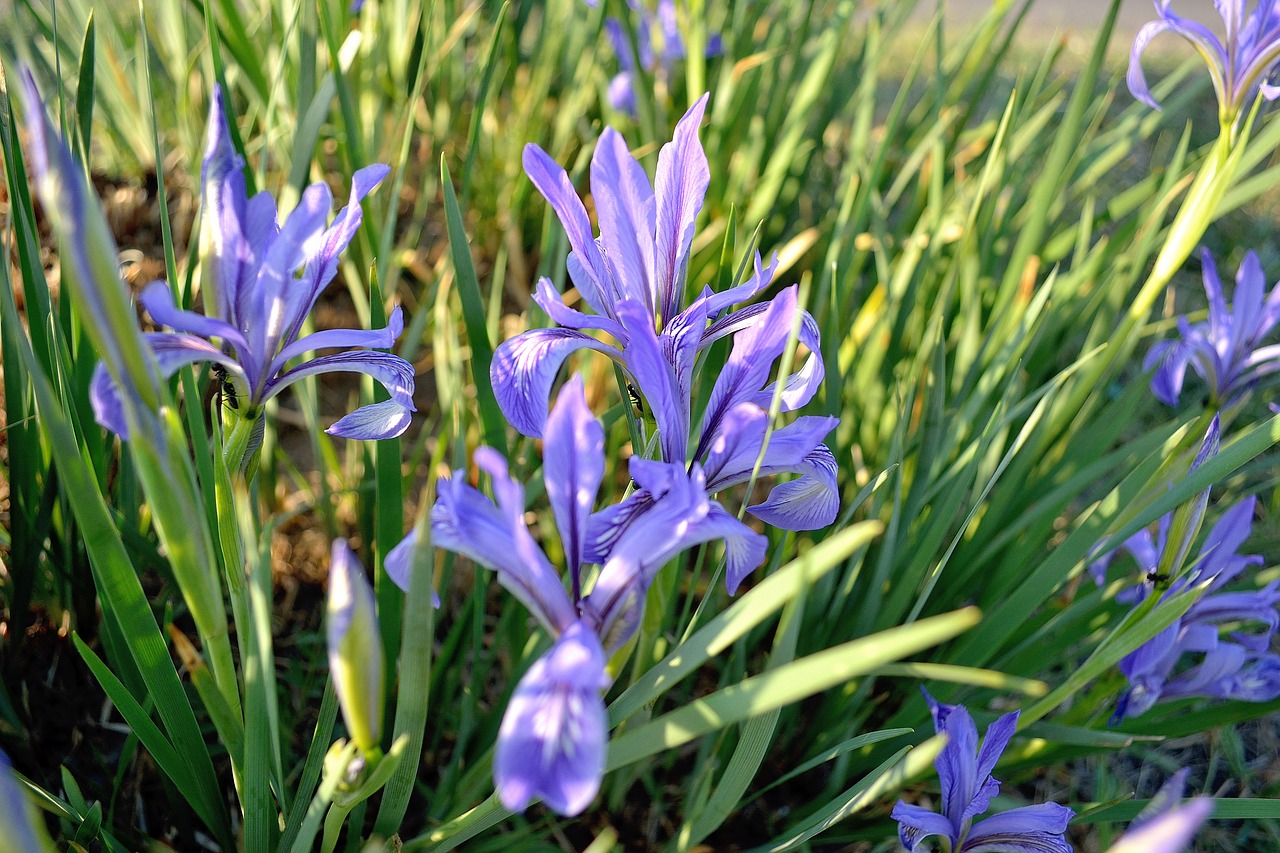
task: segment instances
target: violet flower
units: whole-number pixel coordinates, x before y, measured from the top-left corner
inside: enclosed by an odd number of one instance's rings
[[[38,812],[18,783],[7,755],[0,749],[0,835],[11,850],[38,853],[56,850],[38,817]]]
[[[604,475],[604,430],[588,409],[581,379],[575,376],[562,390],[546,424],[543,467],[546,491],[562,540],[571,592],[526,527],[524,488],[510,477],[505,460],[493,449],[481,446],[474,454],[475,463],[490,476],[496,503],[467,483],[463,472],[439,481],[437,501],[431,511],[433,543],[496,570],[499,579],[556,639],[550,650],[531,667],[518,684],[500,729],[494,762],[495,785],[505,807],[520,811],[536,796],[560,814],[571,816],[582,812],[597,794],[604,767],[607,735],[602,691],[611,681],[605,662],[636,631],[649,582],[663,564],[689,546],[724,538],[732,550],[748,553],[758,563],[764,558],[765,540],[708,499],[701,470],[632,458],[631,475],[655,497],[648,512],[616,539],[610,552],[593,559],[587,556],[588,520]],[[582,589],[586,563],[601,563],[591,590]]]
[[[1188,571],[1170,582],[1163,598],[1203,584],[1202,595],[1179,619],[1121,661],[1118,668],[1131,685],[1120,698],[1112,723],[1147,712],[1156,702],[1189,697],[1265,701],[1280,697],[1280,656],[1270,651],[1271,641],[1280,625],[1280,580],[1257,590],[1229,591],[1223,589],[1250,567],[1264,562],[1259,555],[1240,555],[1238,551],[1249,536],[1257,498],[1249,497],[1226,512],[1209,532],[1196,560]],[[1172,546],[1162,537],[1136,548],[1125,545],[1148,573],[1145,581],[1130,592],[1127,600],[1140,602],[1152,594],[1162,581],[1152,575],[1162,549]],[[1234,629],[1223,637],[1223,627]],[[1167,530],[1168,521],[1162,520],[1162,529]]]
[[[1017,728],[1018,711],[1003,715],[990,725],[979,749],[976,725],[965,707],[938,703],[924,688],[936,731],[947,736],[947,742],[935,760],[941,788],[941,814],[899,800],[890,816],[899,823],[899,840],[909,853],[930,849],[922,844],[933,835],[945,840],[951,853],[977,853],[995,851],[1002,853],[1073,853],[1063,834],[1075,811],[1055,803],[1029,805],[996,814],[974,824],[974,818],[988,810],[991,798],[999,793],[1000,783],[990,774]]]
[[[611,79],[608,91],[608,101],[613,108],[633,117],[637,114],[635,89],[639,70],[670,78],[676,62],[686,57],[686,50],[679,28],[675,0],[659,0],[653,12],[641,0],[628,0],[628,5],[637,18],[635,52],[621,20],[611,17],[605,21],[606,32],[618,60],[620,71]],[[710,34],[705,50],[705,57],[719,56],[724,51],[720,34]],[[655,34],[662,49],[654,51]],[[587,0],[588,4],[594,6],[598,3]]]
[[[662,459],[684,465],[700,461],[712,492],[748,480],[764,441],[768,407],[776,389],[766,382],[773,363],[781,356],[799,313],[799,340],[811,351],[800,370],[785,380],[781,411],[797,410],[813,397],[824,378],[817,325],[809,314],[798,310],[795,287],[782,291],[770,301],[729,312],[729,307],[750,299],[770,284],[777,260],[764,267],[757,254],[751,279],[719,294],[707,289],[685,308],[683,297],[694,224],[709,181],[708,164],[696,132],[707,102],[705,95],[679,120],[673,141],[661,149],[654,188],[616,130],[604,130],[592,159],[591,183],[602,234],[596,240],[584,207],[564,170],[536,145],[525,146],[525,171],[555,210],[570,239],[568,271],[593,316],[568,307],[548,279],[539,280],[535,300],[559,327],[529,330],[502,343],[495,352],[490,375],[499,404],[514,427],[524,435],[541,436],[552,386],[564,360],[576,350],[593,349],[618,361],[646,401],[660,431]],[[761,474],[798,473],[801,478],[775,487],[768,500],[748,510],[785,529],[818,529],[831,523],[838,509],[834,458],[821,440],[838,422],[833,418],[803,418],[771,434]],[[700,352],[730,334],[735,336],[732,354],[713,391],[691,454],[693,368]],[[600,340],[586,330],[604,331],[618,343],[616,347]]]
[[[336,539],[332,546],[327,603],[327,641],[329,665],[336,694],[349,732],[362,751],[368,753],[378,748],[383,714],[384,662],[374,595],[358,559],[344,540]]]
[[[1247,0],[1215,0],[1215,6],[1222,17],[1225,29],[1225,40],[1221,40],[1212,30],[1200,23],[1177,15],[1170,8],[1171,0],[1154,0],[1159,20],[1148,23],[1137,34],[1131,53],[1128,74],[1128,85],[1134,97],[1154,108],[1159,108],[1147,85],[1141,64],[1141,55],[1151,40],[1162,32],[1171,31],[1188,40],[1206,62],[1219,103],[1220,122],[1225,126],[1233,126],[1248,98],[1252,97],[1255,87],[1268,101],[1280,96],[1280,89],[1267,81],[1280,59],[1280,7],[1272,0],[1261,0],[1252,4],[1252,10],[1246,12]]]
[[[1179,805],[1188,772],[1184,767],[1170,777],[1108,853],[1181,853],[1190,843],[1195,834],[1211,814],[1214,806],[1212,799],[1199,796]]]
[[[413,410],[414,370],[408,362],[392,353],[351,351],[310,358],[290,367],[288,363],[312,350],[353,347],[389,348],[404,328],[400,308],[393,310],[386,328],[377,330],[325,330],[300,338],[303,324],[322,291],[336,276],[339,258],[362,222],[361,200],[390,172],[386,165],[368,166],[354,173],[350,201],[326,229],[333,198],[324,182],[310,185],[283,224],[277,224],[275,200],[266,191],[246,199],[243,165],[232,147],[221,91],[215,87],[211,103],[208,142],[202,172],[202,281],[206,315],[177,308],[167,285],[156,281],[146,287],[139,298],[156,322],[175,330],[145,335],[164,376],[192,363],[212,363],[225,373],[225,400],[245,420],[256,421],[263,403],[300,378],[327,372],[355,372],[369,375],[386,387],[392,399],[362,407],[342,418],[325,430],[333,435],[368,440],[395,437],[407,428]],[[116,383],[101,363],[92,378],[91,397],[97,421],[127,439],[128,432]]]
[[[1204,286],[1209,305],[1207,320],[1193,324],[1180,316],[1178,323],[1180,339],[1158,342],[1144,359],[1144,370],[1158,366],[1151,382],[1152,391],[1159,400],[1169,406],[1177,405],[1188,365],[1208,383],[1211,403],[1222,408],[1239,400],[1263,377],[1280,370],[1280,344],[1262,345],[1262,341],[1280,320],[1280,283],[1264,296],[1265,278],[1256,254],[1250,250],[1239,268],[1232,305],[1228,307],[1217,271],[1210,252],[1205,248],[1202,252]]]

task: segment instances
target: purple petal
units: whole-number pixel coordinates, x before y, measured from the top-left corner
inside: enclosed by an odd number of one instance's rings
[[[490,369],[490,378],[500,408],[513,427],[525,436],[542,437],[551,389],[562,363],[572,353],[585,347],[619,358],[618,350],[583,333],[569,329],[536,329],[524,332],[505,341],[495,350]]]
[[[1009,810],[992,816],[974,825],[957,853],[1064,853],[1074,853],[1064,836],[1067,826],[1074,814],[1073,810],[1055,803],[1046,803]]]
[[[587,404],[581,376],[576,374],[561,390],[548,420],[543,450],[543,464],[545,487],[561,537],[575,591],[575,598],[580,597],[580,572],[587,536],[588,520],[604,475],[604,431]]]
[[[337,698],[352,738],[366,751],[376,748],[379,740],[383,708],[384,661],[379,633],[374,593],[357,558],[343,539],[335,539],[332,548],[327,605],[327,641],[329,665]]]
[[[211,97],[207,131],[208,136],[202,167],[201,206],[202,210],[201,239],[202,288],[205,292],[206,312],[211,310],[222,319],[234,324],[237,320],[246,268],[253,265],[256,256],[245,234],[264,234],[268,229],[246,227],[246,194],[242,160],[233,147],[221,88],[215,84]],[[269,232],[275,229],[275,208],[271,201]],[[264,235],[270,240],[274,233]]]
[[[536,285],[533,301],[541,307],[558,326],[576,330],[589,329],[599,329],[606,332],[620,342],[625,341],[625,334],[619,324],[610,317],[585,313],[569,307],[564,303],[563,296],[547,277],[541,277]]]
[[[938,774],[942,797],[942,810],[954,826],[961,826],[968,817],[969,806],[976,796],[981,795],[985,780],[977,777],[976,755],[978,747],[977,729],[967,709],[962,706],[953,706],[943,721],[948,741],[935,760],[935,768]]]
[[[653,318],[644,306],[632,300],[624,300],[617,305],[616,313],[627,337],[622,357],[629,373],[633,376],[653,414],[659,430],[664,461],[682,463],[688,458],[689,414],[689,396],[681,391],[681,385],[675,373],[675,366],[669,361],[653,328]]]
[[[575,282],[583,298],[599,314],[607,316],[606,301],[613,302],[613,295],[607,263],[595,240],[587,213],[564,169],[536,144],[530,143],[524,147],[523,162],[525,172],[555,212],[566,232],[572,249],[587,274],[582,281],[575,277]]]
[[[597,143],[591,163],[591,186],[606,260],[614,272],[619,296],[637,300],[648,307],[650,315],[656,312],[658,304],[654,275],[654,232],[656,225],[656,206],[654,194],[645,171],[630,153],[621,135],[612,128],[606,128]]]
[[[396,400],[387,400],[361,407],[344,416],[324,430],[328,434],[354,440],[383,440],[393,438],[403,434],[411,422],[412,411]]]
[[[979,790],[965,811],[964,818],[968,819],[984,813],[989,808],[990,800],[999,790],[999,784],[991,776],[996,764],[1016,731],[1019,711],[1000,716],[990,725],[985,734],[977,758],[975,778],[980,784]]]
[[[286,332],[294,318],[289,310],[290,291],[298,285],[294,275],[302,267],[319,239],[332,206],[332,196],[327,184],[315,183],[306,189],[269,247],[258,269],[257,280],[253,284],[253,297],[247,300],[248,313],[240,317],[240,322],[246,325],[253,349],[265,359],[276,351],[281,341],[287,341]]]
[[[899,841],[909,853],[913,853],[922,842],[933,836],[948,839],[953,846],[959,839],[959,831],[945,817],[923,807],[898,801],[891,813],[891,818],[899,822]]]
[[[1151,379],[1150,386],[1154,396],[1162,403],[1174,408],[1178,403],[1187,367],[1193,352],[1191,348],[1178,341],[1161,341],[1151,348],[1143,363],[1143,369],[1148,370],[1156,365],[1156,370]]]
[[[144,288],[140,295],[140,301],[158,325],[167,326],[180,332],[186,332],[205,338],[218,338],[226,341],[236,347],[242,358],[249,352],[248,342],[241,333],[225,321],[194,312],[179,309],[175,306],[169,286],[164,281],[153,281]]]
[[[273,396],[289,385],[306,376],[332,372],[355,372],[369,375],[384,386],[394,401],[410,411],[417,411],[413,401],[415,374],[413,366],[401,357],[388,353],[369,351],[353,351],[318,357],[299,365],[270,381],[263,396],[263,400]]]
[[[1134,98],[1155,109],[1160,109],[1159,105],[1154,99],[1147,84],[1141,62],[1141,56],[1149,43],[1155,36],[1171,28],[1170,24],[1162,20],[1147,23],[1138,32],[1131,51],[1127,77],[1128,87]]]
[[[606,751],[607,719],[600,691],[608,686],[604,653],[595,634],[579,620],[571,623],[548,652],[535,662],[520,681],[504,714],[494,756],[494,777],[500,801],[511,811],[521,811],[535,798],[542,798],[551,809],[564,816],[579,815],[595,798],[603,775]]]
[[[328,329],[308,335],[283,348],[270,365],[268,372],[273,375],[284,369],[288,361],[307,352],[325,349],[359,347],[390,349],[402,333],[404,326],[402,309],[398,306],[390,314],[387,325],[383,329],[371,330]]]
[[[130,436],[126,415],[118,387],[110,375],[105,363],[101,360],[96,364],[91,380],[89,390],[90,401],[96,423],[127,440]]]
[[[432,540],[436,547],[463,554],[481,565],[496,570],[500,583],[509,590],[554,634],[566,629],[575,619],[574,608],[557,574],[530,534],[524,520],[524,489],[508,476],[505,460],[490,448],[481,447],[475,453],[475,462],[490,475],[498,501],[497,506],[464,480],[464,471],[438,481],[438,497],[431,510]]]
[[[55,849],[47,834],[36,821],[37,811],[17,782],[8,756],[0,749],[0,831],[12,850],[38,852]]]
[[[710,539],[719,538],[724,540],[726,556],[726,588],[729,595],[735,595],[743,579],[765,561],[768,544],[767,537],[752,530],[713,501],[706,519],[700,523],[702,535]]]
[[[348,203],[338,214],[328,229],[320,236],[319,247],[307,255],[302,276],[285,291],[283,310],[285,331],[281,339],[288,342],[298,335],[303,322],[312,309],[320,294],[336,275],[339,255],[345,250],[359,229],[363,216],[361,202],[391,171],[385,164],[372,164],[356,171],[352,177],[350,197]]]
[[[788,530],[818,530],[826,527],[834,521],[839,511],[839,494],[836,479],[837,466],[834,457],[825,445],[820,445],[805,458],[799,469],[804,472],[800,478],[775,486],[764,503],[747,507],[749,512],[772,526]]]
[[[403,591],[408,591],[413,562],[414,550],[417,546],[417,530],[415,526],[405,538],[388,552],[384,561],[384,569],[391,580]],[[432,596],[432,606],[437,609],[442,605],[437,592],[433,589]]]
[[[710,95],[704,94],[689,109],[677,124],[672,141],[662,147],[659,156],[655,184],[657,215],[655,284],[660,301],[663,319],[676,316],[683,299],[684,277],[695,229],[695,221],[703,203],[710,177],[708,162],[698,136],[698,130]]]
[[[752,298],[770,285],[779,262],[776,252],[772,255],[768,267],[762,267],[760,254],[756,252],[753,262],[754,273],[746,282],[718,293],[713,293],[708,290],[704,295],[707,315],[713,318],[723,310]]]
[[[1110,849],[1107,853],[1179,853],[1187,848],[1195,834],[1212,813],[1214,805],[1213,800],[1206,798],[1195,798],[1181,806],[1174,808],[1155,818],[1140,825],[1136,823]]]

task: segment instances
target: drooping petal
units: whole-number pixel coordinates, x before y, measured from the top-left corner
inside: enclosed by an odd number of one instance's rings
[[[523,150],[523,163],[525,172],[555,212],[567,234],[570,245],[586,273],[583,281],[575,277],[575,282],[583,298],[598,314],[609,315],[607,305],[613,301],[614,295],[607,263],[595,240],[587,213],[564,169],[536,144],[528,143]]]
[[[390,349],[402,333],[404,328],[403,312],[400,306],[395,306],[383,329],[331,329],[319,331],[299,339],[284,347],[272,362],[268,369],[271,374],[280,373],[290,360],[307,352],[335,348],[363,347],[381,349]]]
[[[551,633],[556,634],[566,629],[575,619],[574,609],[558,575],[532,537],[524,521],[524,490],[508,474],[505,460],[491,448],[481,447],[473,454],[477,465],[491,476],[497,505],[464,481],[464,471],[438,481],[437,499],[431,510],[432,542],[437,547],[463,554],[476,562],[497,572],[500,583],[514,594]]]
[[[558,527],[576,597],[580,597],[580,570],[586,546],[588,522],[604,473],[604,431],[587,404],[581,375],[575,375],[561,390],[548,420],[543,451],[543,468],[546,492]]]
[[[709,539],[723,539],[725,543],[726,565],[725,576],[727,593],[734,596],[743,579],[763,563],[767,552],[768,541],[766,537],[752,530],[715,502],[711,502],[707,517],[701,524],[703,535]]]
[[[605,707],[600,691],[608,686],[604,653],[594,632],[578,620],[566,628],[549,651],[531,666],[518,685],[503,717],[494,757],[494,777],[498,795],[504,806],[513,811],[523,810],[534,798],[540,798],[555,812],[570,817],[579,814],[595,799],[604,771],[607,730]]]
[[[637,300],[648,307],[650,315],[656,313],[658,306],[654,281],[654,233],[656,222],[656,206],[654,192],[643,169],[630,153],[621,135],[612,128],[606,128],[597,142],[591,164],[591,184],[605,257],[612,271],[620,296]]]
[[[533,301],[541,307],[558,326],[576,330],[589,329],[598,329],[606,332],[620,342],[625,341],[625,334],[619,324],[609,316],[589,314],[577,310],[566,305],[563,297],[548,278],[542,276],[536,284]]]
[[[544,429],[552,386],[563,362],[572,353],[582,349],[592,349],[618,359],[620,354],[617,349],[577,330],[552,328],[530,330],[508,339],[496,348],[490,367],[490,378],[495,395],[503,414],[518,432],[531,437],[541,437]]]
[[[96,364],[89,387],[89,397],[95,420],[99,425],[118,435],[123,439],[128,440],[130,435],[123,401],[120,397],[119,391],[104,362],[100,360]]]
[[[677,124],[672,141],[663,146],[659,154],[655,183],[657,214],[655,286],[664,321],[676,315],[683,301],[684,277],[695,229],[695,221],[703,203],[710,178],[708,162],[697,133],[710,95],[704,93],[689,109]]]
[[[1186,372],[1193,350],[1180,341],[1159,341],[1149,352],[1143,362],[1143,371],[1156,367],[1149,386],[1157,400],[1169,407],[1177,406],[1184,381]]]
[[[1141,56],[1152,39],[1157,35],[1171,29],[1171,25],[1163,20],[1146,23],[1137,34],[1131,51],[1127,77],[1128,87],[1134,98],[1155,109],[1161,109],[1149,89],[1141,63]]]
[[[203,338],[220,338],[235,346],[243,360],[249,352],[248,342],[240,332],[225,321],[199,313],[177,309],[168,286],[164,281],[153,281],[142,290],[139,299],[157,324],[167,326],[179,332],[187,332]]]
[[[923,842],[933,836],[948,839],[953,846],[958,840],[958,831],[946,817],[923,807],[898,801],[891,813],[891,818],[899,823],[898,831],[900,843],[910,853],[914,853]]]
[[[973,826],[957,853],[1075,853],[1064,836],[1067,826],[1074,814],[1074,810],[1055,803],[1046,803],[1012,809],[989,817]]]
[[[409,411],[417,411],[413,401],[415,382],[415,372],[413,366],[401,357],[388,353],[372,351],[349,351],[320,357],[304,362],[282,374],[267,384],[263,400],[275,395],[289,385],[307,376],[331,372],[354,372],[368,375],[383,385],[394,401]]]
[[[393,399],[366,405],[355,410],[340,418],[324,430],[328,434],[354,440],[383,440],[400,436],[406,431],[412,420],[412,410],[396,400]]]
[[[387,553],[384,562],[384,568],[388,576],[402,591],[408,591],[413,563],[414,551],[418,545],[417,527],[411,529],[410,533]],[[433,588],[432,597],[432,606],[438,609],[441,605],[441,601],[437,592]]]

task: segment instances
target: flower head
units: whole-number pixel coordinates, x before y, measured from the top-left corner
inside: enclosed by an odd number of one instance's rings
[[[368,752],[378,747],[383,713],[384,663],[374,595],[358,559],[344,540],[336,539],[332,547],[327,606],[327,640],[329,664],[334,686],[345,721],[353,739],[363,751]]]
[[[336,276],[338,259],[356,233],[362,220],[361,200],[389,173],[385,165],[368,166],[354,173],[350,201],[326,228],[333,198],[323,182],[306,188],[297,206],[280,225],[274,200],[266,191],[246,199],[243,165],[231,143],[221,91],[215,88],[211,105],[208,143],[202,171],[202,277],[206,314],[176,308],[168,285],[153,281],[139,297],[155,321],[174,330],[145,336],[163,374],[169,376],[185,365],[210,362],[226,375],[229,403],[251,421],[258,417],[262,403],[303,377],[329,372],[355,372],[370,375],[387,389],[392,399],[364,407],[336,421],[326,432],[355,439],[381,439],[399,435],[407,428],[413,406],[414,370],[404,359],[386,352],[350,351],[310,358],[290,367],[292,361],[313,350],[354,347],[390,348],[403,329],[402,311],[396,307],[385,329],[367,331],[334,329],[301,336],[303,324],[322,291]],[[92,400],[98,422],[127,438],[128,431],[116,382],[101,364],[93,378]]]
[[[1280,285],[1274,286],[1269,294],[1265,294],[1265,277],[1256,254],[1250,251],[1239,268],[1233,302],[1229,307],[1211,255],[1206,248],[1202,251],[1204,286],[1209,305],[1207,320],[1193,324],[1184,317],[1179,318],[1179,340],[1157,342],[1144,361],[1144,369],[1157,368],[1151,382],[1152,391],[1159,400],[1169,406],[1177,405],[1188,365],[1208,384],[1211,401],[1218,406],[1227,406],[1240,399],[1263,377],[1280,369],[1280,344],[1262,345],[1262,341],[1280,321]]]
[[[1170,9],[1171,0],[1154,0],[1159,19],[1145,25],[1138,33],[1131,52],[1127,83],[1134,97],[1154,108],[1159,108],[1148,87],[1141,64],[1141,55],[1151,40],[1161,32],[1172,31],[1189,41],[1206,62],[1219,102],[1220,118],[1224,126],[1233,126],[1247,100],[1256,88],[1270,101],[1280,95],[1280,89],[1267,81],[1280,59],[1280,6],[1272,0],[1260,0],[1246,13],[1247,0],[1215,0],[1214,4],[1223,20],[1226,39],[1221,39],[1205,25],[1179,16]]]
[[[515,428],[528,436],[542,435],[551,389],[564,359],[577,350],[592,349],[610,356],[622,366],[647,404],[659,431],[662,459],[687,467],[699,463],[712,492],[749,479],[764,448],[759,474],[797,473],[800,479],[775,487],[766,502],[748,509],[769,522],[788,529],[816,529],[831,523],[838,509],[834,458],[821,440],[837,423],[834,418],[803,418],[765,438],[775,385],[768,382],[772,365],[782,356],[794,327],[809,353],[800,369],[784,380],[780,410],[790,412],[809,402],[824,379],[817,324],[797,306],[797,288],[784,289],[770,301],[730,311],[732,306],[749,300],[771,283],[777,260],[765,267],[757,254],[751,279],[722,293],[705,290],[687,306],[683,299],[694,226],[709,180],[708,164],[696,132],[707,102],[704,95],[677,124],[674,139],[660,151],[655,187],[612,127],[603,132],[592,159],[591,183],[601,231],[598,239],[565,171],[536,145],[525,146],[525,170],[558,215],[572,247],[567,266],[576,288],[594,315],[571,309],[547,278],[539,282],[535,300],[559,327],[527,331],[502,343],[495,352],[490,375],[499,404]],[[697,433],[692,422],[693,373],[699,354],[718,340],[733,335],[734,347],[713,391]],[[606,332],[618,345],[608,344],[589,332]]]
[[[990,799],[999,792],[1000,783],[990,775],[1016,729],[1018,712],[1003,715],[990,725],[979,749],[976,725],[965,707],[939,703],[922,689],[929,704],[936,731],[949,739],[935,761],[941,788],[941,814],[899,800],[890,815],[899,823],[899,842],[911,853],[929,848],[920,846],[931,836],[947,839],[953,853],[978,853],[982,851],[1004,851],[1008,853],[1072,853],[1064,837],[1066,826],[1074,814],[1073,810],[1055,803],[1026,806],[999,813],[975,824],[972,820],[989,809]]]
[[[566,558],[569,589],[526,526],[524,488],[510,476],[505,460],[492,448],[477,448],[474,461],[490,478],[495,500],[491,500],[465,481],[464,471],[440,481],[431,516],[433,543],[496,570],[499,579],[557,640],[520,681],[500,729],[494,768],[496,786],[504,806],[517,811],[539,796],[563,815],[577,814],[593,800],[603,772],[606,730],[601,692],[610,682],[604,663],[636,631],[647,589],[661,566],[681,551],[714,539],[725,539],[731,551],[749,553],[757,565],[764,557],[765,540],[708,498],[701,470],[632,458],[632,476],[654,497],[644,518],[629,525],[608,549],[588,548],[593,508],[604,474],[604,433],[587,406],[581,378],[575,376],[561,391],[547,421],[543,451],[545,487]],[[590,589],[584,589],[584,567],[591,562],[601,566]]]

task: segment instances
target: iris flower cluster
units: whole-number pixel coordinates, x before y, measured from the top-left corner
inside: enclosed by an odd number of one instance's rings
[[[249,422],[259,419],[263,403],[303,377],[330,372],[355,372],[369,375],[385,387],[391,399],[362,407],[338,420],[325,431],[333,435],[368,440],[395,437],[406,430],[413,410],[414,370],[406,360],[392,354],[360,349],[296,360],[315,350],[356,347],[389,348],[404,329],[401,309],[394,309],[385,328],[373,330],[333,329],[302,335],[303,325],[325,287],[335,278],[340,256],[356,234],[362,220],[361,201],[390,171],[380,163],[358,170],[353,176],[349,202],[326,227],[332,204],[330,189],[323,183],[311,184],[283,223],[278,223],[275,199],[266,191],[247,198],[242,162],[232,145],[222,93],[215,87],[210,110],[208,143],[202,169],[202,285],[205,313],[179,309],[167,284],[156,281],[145,287],[139,299],[156,322],[173,330],[144,336],[164,377],[190,364],[209,363],[224,377],[224,401]],[[97,422],[127,439],[128,429],[118,383],[100,361],[92,380],[91,399]]]
[[[1280,623],[1280,582],[1275,581],[1255,590],[1229,591],[1225,587],[1247,570],[1264,562],[1261,556],[1238,554],[1250,534],[1257,498],[1250,496],[1224,513],[1207,535],[1192,568],[1171,581],[1161,596],[1170,597],[1197,585],[1205,587],[1199,599],[1166,629],[1122,660],[1119,669],[1130,685],[1119,701],[1113,721],[1142,714],[1159,701],[1195,696],[1250,701],[1267,701],[1280,697],[1280,656],[1269,649]],[[1154,538],[1149,531],[1140,531],[1120,546],[1131,554],[1144,576],[1140,584],[1129,590],[1126,600],[1140,602],[1156,591],[1161,555],[1180,544],[1170,539],[1171,516],[1163,517]],[[1106,555],[1091,567],[1096,579],[1102,580],[1115,553]],[[1224,637],[1224,626],[1234,629]]]
[[[571,307],[546,277],[538,282],[535,300],[557,326],[527,331],[503,342],[495,351],[490,377],[501,409],[518,432],[538,438],[543,432],[550,390],[565,359],[576,350],[591,349],[614,358],[643,397],[658,429],[662,459],[690,470],[697,463],[712,493],[750,480],[752,475],[799,474],[797,479],[775,486],[765,501],[746,510],[767,523],[788,530],[820,529],[833,522],[838,508],[835,459],[822,440],[838,422],[836,418],[804,416],[768,434],[768,409],[777,392],[782,412],[792,412],[810,401],[824,380],[817,324],[797,303],[797,287],[783,289],[769,301],[731,310],[765,290],[771,283],[777,259],[765,266],[757,253],[751,278],[719,294],[708,287],[686,306],[684,300],[689,253],[709,179],[708,162],[696,133],[708,99],[703,95],[678,122],[673,140],[660,150],[654,186],[615,129],[604,130],[591,161],[591,189],[601,226],[598,240],[565,170],[535,144],[525,146],[524,168],[565,227],[572,250],[566,267],[589,314]],[[695,430],[692,419],[694,366],[707,347],[731,335],[734,345]],[[809,352],[802,366],[777,389],[768,376],[794,333]],[[617,514],[622,523],[645,512],[654,495],[642,487]],[[726,575],[731,592],[754,565],[732,553]],[[607,343],[592,333],[602,332],[616,343]]]
[[[659,71],[670,78],[675,64],[686,56],[684,41],[679,29],[675,0],[658,0],[656,7],[652,12],[641,0],[627,0],[628,6],[637,18],[635,51],[633,49],[624,25],[619,19],[612,17],[606,18],[605,29],[618,60],[620,71],[611,79],[608,91],[608,101],[614,109],[634,117],[637,113],[635,88],[640,70],[652,74]],[[707,40],[706,57],[718,56],[723,50],[721,37],[715,33]],[[586,0],[590,6],[598,6],[598,0]]]
[[[592,160],[591,183],[602,234],[598,239],[564,169],[534,144],[525,148],[525,170],[559,216],[570,238],[568,270],[591,315],[571,308],[547,278],[538,282],[536,301],[558,325],[509,338],[496,349],[490,377],[503,412],[520,432],[543,439],[543,479],[566,561],[563,572],[553,566],[526,526],[526,494],[496,450],[481,446],[473,459],[491,482],[492,500],[467,482],[464,470],[440,481],[431,516],[432,543],[489,567],[553,637],[552,645],[523,675],[503,718],[494,759],[495,784],[502,804],[515,811],[539,797],[560,814],[578,815],[598,792],[605,763],[607,731],[603,692],[613,681],[606,662],[636,633],[649,585],[662,565],[694,545],[723,540],[729,592],[764,559],[767,541],[711,496],[754,475],[798,474],[748,510],[766,522],[792,530],[826,526],[838,511],[834,458],[821,440],[837,423],[832,417],[801,417],[769,434],[767,408],[777,393],[786,412],[810,401],[824,377],[816,324],[797,304],[796,287],[784,289],[769,302],[729,311],[769,286],[777,261],[765,266],[757,254],[751,279],[721,294],[706,289],[688,305],[683,301],[695,222],[709,181],[708,163],[696,133],[707,101],[705,95],[684,116],[658,158],[656,188],[613,128],[604,130]],[[615,358],[647,403],[657,425],[661,459],[630,458],[633,491],[618,503],[596,509],[605,470],[603,428],[588,408],[582,379],[576,375],[562,387],[548,416],[552,387],[567,355],[586,348]],[[691,415],[696,362],[701,351],[730,335],[734,344],[695,432]],[[810,350],[803,366],[777,389],[768,376],[794,335]],[[387,558],[388,573],[402,586],[408,579],[404,554],[416,539],[413,533]],[[616,343],[606,343],[589,332],[604,332]]]

